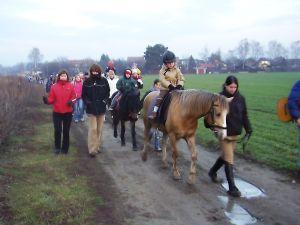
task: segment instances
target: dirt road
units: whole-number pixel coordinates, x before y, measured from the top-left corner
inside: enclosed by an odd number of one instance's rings
[[[122,224],[147,225],[183,225],[236,224],[240,225],[247,224],[279,224],[293,225],[300,224],[299,214],[300,210],[300,183],[285,175],[277,173],[269,169],[242,159],[236,159],[236,176],[264,190],[265,197],[247,198],[243,197],[238,199],[228,198],[226,191],[221,185],[217,185],[211,182],[207,175],[208,170],[218,156],[218,152],[205,151],[201,146],[197,146],[199,151],[198,165],[198,180],[193,186],[187,184],[187,177],[190,160],[189,152],[187,151],[185,143],[179,143],[181,149],[179,162],[183,179],[178,181],[173,180],[171,170],[171,157],[169,152],[169,168],[162,170],[161,153],[150,151],[146,162],[142,162],[139,151],[132,151],[130,137],[126,138],[126,147],[121,147],[120,139],[113,138],[111,126],[107,120],[104,127],[102,152],[95,159],[101,168],[96,175],[109,178],[109,182],[102,184],[100,188],[106,188],[106,195],[116,196],[116,200],[109,198],[116,212],[107,215],[120,217],[105,221]],[[73,124],[72,133],[80,144],[86,143],[87,129],[86,124]],[[137,127],[139,149],[142,149],[142,125],[139,121]],[[218,173],[224,178],[223,169]],[[86,147],[82,147],[81,151],[87,151]],[[83,157],[89,157],[85,153]]]

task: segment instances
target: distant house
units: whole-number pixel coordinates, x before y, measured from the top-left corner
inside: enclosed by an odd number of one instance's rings
[[[213,70],[214,66],[212,63],[208,63],[202,62],[200,63],[199,63],[196,69],[196,74],[205,74]]]
[[[258,67],[261,69],[259,70],[265,71],[269,71],[270,69],[271,64],[270,60],[263,58],[258,61]]]
[[[137,66],[138,67],[140,68],[141,66],[142,68],[145,63],[145,60],[143,56],[139,56],[135,57],[127,57],[127,61],[128,65],[132,66],[132,65],[136,64]]]
[[[287,66],[289,69],[289,71],[300,71],[300,59],[287,59]]]

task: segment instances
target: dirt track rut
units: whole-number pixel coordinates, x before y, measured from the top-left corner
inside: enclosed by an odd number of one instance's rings
[[[102,151],[95,159],[112,179],[122,202],[120,206],[124,216],[124,224],[147,225],[182,225],[231,224],[224,211],[233,204],[237,204],[245,209],[253,216],[259,220],[254,224],[287,224],[292,225],[300,224],[298,215],[300,211],[300,188],[299,181],[292,182],[292,179],[269,169],[241,159],[236,159],[236,175],[265,190],[266,197],[249,199],[242,198],[238,199],[229,198],[229,205],[224,205],[217,196],[223,196],[227,197],[226,192],[220,185],[212,184],[207,175],[208,170],[218,156],[218,152],[205,151],[201,146],[197,146],[199,151],[198,168],[198,179],[194,186],[186,183],[189,165],[189,154],[184,143],[179,143],[181,151],[179,162],[181,168],[182,180],[176,181],[172,179],[171,166],[171,160],[167,169],[162,169],[161,154],[150,150],[148,157],[148,161],[144,162],[140,159],[140,151],[132,151],[130,137],[127,137],[127,145],[121,148],[120,139],[113,138],[111,124],[107,120],[104,127]],[[87,129],[85,124],[73,124],[72,131],[78,141],[86,142]],[[141,120],[137,126],[137,133],[142,134]],[[141,137],[139,137],[138,145],[142,149]],[[219,174],[224,177],[224,173],[221,169]],[[171,159],[170,152],[167,156]]]

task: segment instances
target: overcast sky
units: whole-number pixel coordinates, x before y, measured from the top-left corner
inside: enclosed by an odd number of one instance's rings
[[[107,54],[112,58],[127,58],[127,56],[142,56],[147,46],[159,43],[169,47],[178,57],[184,57],[192,54],[195,58],[199,58],[200,53],[205,46],[211,51],[215,51],[220,48],[224,53],[238,45],[239,41],[245,38],[258,41],[265,47],[270,40],[276,40],[282,43],[285,47],[289,47],[290,43],[300,39],[300,0],[227,0],[222,1],[214,0],[207,1],[202,0],[72,0],[0,0],[0,65],[9,66],[21,62],[28,62],[28,55],[33,47],[38,47],[46,60],[50,61],[59,57],[66,57],[70,59],[80,59],[89,57],[98,60],[103,53]]]

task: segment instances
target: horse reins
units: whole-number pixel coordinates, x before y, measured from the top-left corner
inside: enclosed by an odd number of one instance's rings
[[[212,128],[227,129],[227,127],[224,127],[219,125],[215,123],[215,119],[214,118],[215,112],[214,107],[219,106],[215,104],[214,104],[213,100],[210,108],[208,112],[201,116],[203,117],[209,114],[210,112],[212,119],[212,124],[211,124],[204,122],[206,123],[205,127],[206,126],[212,130],[214,129]],[[203,120],[205,121],[205,119]]]

